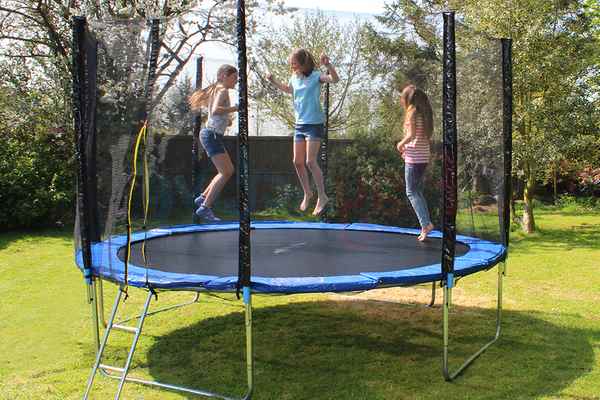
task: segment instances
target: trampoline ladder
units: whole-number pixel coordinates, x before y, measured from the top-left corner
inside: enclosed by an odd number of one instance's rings
[[[149,291],[142,311],[138,316],[139,320],[136,327],[123,325],[123,321],[114,323],[123,292],[118,289],[102,340],[97,340],[97,352],[95,361],[84,392],[83,400],[87,400],[91,391],[95,377],[99,371],[105,377],[120,380],[114,399],[119,400],[124,386],[125,382],[132,382],[206,397],[227,400],[240,400],[216,393],[148,380],[130,376],[129,374],[135,350],[141,334],[146,317],[155,313],[148,312],[152,298],[156,295],[153,291]],[[134,335],[124,368],[102,363],[102,358],[108,342],[110,334],[114,328]],[[253,382],[252,329],[252,321],[251,304],[248,299],[246,305],[247,361],[248,385],[248,391],[241,400],[249,400],[253,392]],[[97,305],[93,304],[92,309],[97,311]],[[96,323],[100,323],[96,313],[95,318]]]
[[[99,370],[106,376],[119,379],[119,385],[115,396],[115,400],[119,399],[130,368],[133,357],[143,326],[153,294],[153,292],[149,291],[144,306],[143,310],[139,317],[139,321],[136,328],[128,326],[116,324],[114,322],[118,309],[122,295],[122,291],[118,289],[108,323],[98,350],[96,355],[96,359],[89,378],[87,384],[83,399],[87,399],[91,390],[95,376]],[[130,347],[125,365],[123,368],[113,366],[101,363],[103,354],[107,344],[112,328],[135,334]],[[118,377],[110,373],[109,371],[120,373]]]

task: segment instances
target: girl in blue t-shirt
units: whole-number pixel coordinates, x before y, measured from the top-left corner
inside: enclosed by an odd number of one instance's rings
[[[292,94],[293,98],[295,115],[295,129],[293,155],[293,162],[304,193],[304,197],[300,205],[301,212],[306,210],[313,195],[310,184],[306,166],[310,170],[317,189],[318,201],[312,214],[316,216],[322,212],[329,200],[325,191],[322,172],[317,161],[317,157],[320,147],[320,141],[323,136],[325,117],[320,100],[320,83],[338,83],[339,78],[335,69],[330,63],[329,59],[324,53],[320,57],[320,63],[327,69],[327,73],[321,73],[316,67],[314,59],[310,52],[305,49],[297,49],[290,54],[289,61],[292,74],[287,84],[280,83],[269,73],[266,78],[278,88],[286,93]]]

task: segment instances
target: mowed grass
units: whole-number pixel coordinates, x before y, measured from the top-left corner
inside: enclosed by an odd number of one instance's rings
[[[424,307],[430,298],[430,286],[386,289],[351,295],[254,296],[255,399],[600,399],[600,214],[567,214],[549,210],[537,212],[538,233],[528,236],[513,232],[504,293],[503,331],[500,339],[454,383],[444,383],[441,374],[442,330],[439,290],[436,308]],[[90,315],[80,272],[73,265],[72,232],[63,230],[0,234],[0,399],[80,399],[95,356]],[[243,307],[230,295],[217,298],[203,293],[198,304],[148,317],[134,360],[135,373],[151,379],[235,395],[244,393],[245,381]],[[454,367],[486,341],[494,332],[497,268],[458,281],[451,317],[451,359]],[[127,383],[122,399],[192,399],[197,397]],[[132,336],[115,331],[105,361],[122,367]],[[97,375],[91,399],[113,399],[117,382]],[[132,289],[123,307],[124,315],[136,315],[146,297],[143,291]],[[192,293],[160,293],[155,308],[192,299]],[[107,315],[116,287],[105,283]]]

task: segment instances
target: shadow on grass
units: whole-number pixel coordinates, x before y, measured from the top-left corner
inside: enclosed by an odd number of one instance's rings
[[[594,352],[590,342],[599,339],[599,332],[560,327],[544,320],[545,315],[533,312],[505,311],[502,337],[454,383],[444,383],[441,373],[442,334],[441,329],[441,309],[371,300],[342,301],[326,300],[254,309],[255,399],[438,399],[530,399],[557,393],[593,368]],[[244,392],[246,379],[244,356],[245,344],[243,313],[235,313],[207,319],[161,337],[154,337],[154,342],[147,355],[149,373],[155,380],[237,396]],[[494,331],[495,310],[466,307],[455,307],[451,316],[451,362],[455,367],[487,341]]]
[[[0,232],[0,250],[6,249],[8,247],[14,242],[22,240],[33,240],[37,241],[42,240],[45,238],[61,238],[70,243],[73,241],[73,226],[66,226],[61,228],[34,228],[26,230],[17,230],[5,232]]]
[[[528,250],[533,250],[544,251],[550,249],[580,249],[584,248],[593,249],[600,249],[600,229],[597,224],[588,223],[584,223],[579,225],[574,225],[568,228],[552,229],[554,228],[538,228],[536,233],[532,237],[516,241],[514,246],[520,246],[527,247]]]

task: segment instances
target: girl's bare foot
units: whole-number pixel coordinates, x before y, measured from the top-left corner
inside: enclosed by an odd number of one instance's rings
[[[417,239],[417,240],[422,242],[425,241],[429,233],[434,229],[434,225],[430,223],[425,227],[421,229],[421,232]]]
[[[311,192],[307,193],[305,193],[304,196],[303,200],[300,205],[300,211],[305,212],[308,207],[309,203],[313,196],[313,193]]]
[[[329,200],[330,199],[326,196],[322,196],[324,197],[319,197],[316,205],[314,210],[312,214],[315,216],[317,216],[321,214],[325,208]]]

